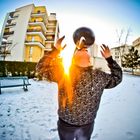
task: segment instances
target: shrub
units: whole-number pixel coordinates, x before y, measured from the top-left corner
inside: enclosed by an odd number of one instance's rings
[[[11,61],[0,61],[0,75],[1,77],[6,76],[12,76],[10,75],[15,76],[25,76],[25,75],[29,77],[30,78],[34,78],[35,76],[35,68],[37,63],[33,62],[27,62]]]

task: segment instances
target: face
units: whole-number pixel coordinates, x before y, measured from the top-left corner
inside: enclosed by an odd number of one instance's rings
[[[81,49],[76,51],[74,55],[74,64],[81,67],[87,67],[91,66],[90,59],[90,54],[89,56],[87,48],[83,48]]]

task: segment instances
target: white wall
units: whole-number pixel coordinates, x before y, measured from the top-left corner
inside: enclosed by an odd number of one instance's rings
[[[92,60],[93,64],[92,62],[93,66],[93,68],[97,68],[103,70],[101,71],[109,72],[110,70],[108,66],[107,62],[104,58],[98,57],[93,57]]]
[[[29,20],[31,15],[32,9],[34,5],[27,5],[29,6],[25,6],[15,10],[18,11],[16,14],[19,14],[18,18],[15,19],[16,25],[15,27],[14,25],[14,33],[12,37],[13,43],[12,42],[13,48],[11,51],[11,55],[7,56],[6,59],[6,60],[15,61],[24,61],[24,53],[25,47],[24,49],[24,44],[26,33],[26,32],[28,25]]]

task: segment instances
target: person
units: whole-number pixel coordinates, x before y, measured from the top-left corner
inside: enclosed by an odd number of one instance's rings
[[[102,94],[104,89],[112,88],[118,85],[122,80],[122,72],[121,68],[112,57],[109,47],[103,44],[101,46],[101,53],[107,62],[109,67],[111,71],[110,73],[106,73],[98,69],[94,69],[91,65],[90,60],[90,55],[88,54],[87,47],[82,43],[83,47],[77,47],[76,51],[74,52],[71,66],[69,72],[69,78],[64,74],[64,70],[62,60],[59,53],[66,47],[61,45],[64,38],[65,37],[61,37],[61,38],[57,40],[56,44],[52,51],[45,54],[39,61],[36,67],[38,74],[44,77],[50,81],[57,82],[58,86],[58,105],[59,103],[58,112],[58,132],[60,140],[90,140],[94,127],[94,122],[96,117],[100,102]],[[80,43],[76,45],[81,45]]]

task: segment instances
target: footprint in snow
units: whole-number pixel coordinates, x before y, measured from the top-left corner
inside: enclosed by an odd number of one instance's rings
[[[11,107],[8,107],[7,113],[8,111],[8,114],[11,110]]]
[[[11,124],[7,126],[9,127],[7,129],[11,136],[12,135],[13,135],[15,131],[15,126]]]
[[[12,114],[7,114],[7,116],[10,116]]]
[[[4,116],[2,115],[4,114],[0,114],[0,117]]]
[[[56,129],[58,128],[52,128],[54,129],[50,129],[50,131],[54,131],[53,132],[58,130]]]
[[[30,140],[31,138],[31,134],[30,136],[29,130],[26,130],[25,132],[27,136],[28,137],[26,138]]]
[[[6,132],[5,131],[3,132],[2,133],[1,137],[6,137]]]
[[[17,113],[20,113],[20,109],[18,107],[16,110]]]
[[[126,134],[128,138],[128,139],[132,140],[130,139],[134,139],[134,133],[130,131],[126,132]]]

